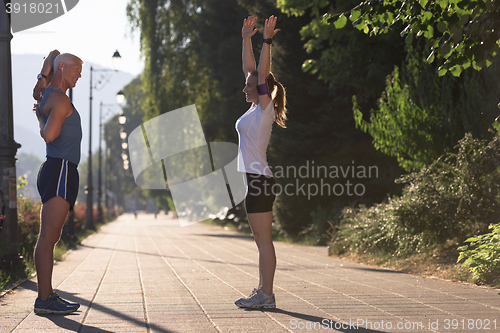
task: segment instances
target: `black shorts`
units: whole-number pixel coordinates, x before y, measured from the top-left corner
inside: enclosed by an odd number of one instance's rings
[[[272,211],[272,207],[276,197],[274,193],[274,188],[275,181],[273,177],[262,175],[256,174],[246,173],[247,183],[247,195],[245,199],[245,205],[247,213],[255,213],[268,212]]]
[[[47,159],[40,168],[37,179],[37,183],[38,191],[41,197],[42,203],[44,203],[56,196],[60,196],[70,203],[70,210],[73,210],[78,193],[79,187],[79,175],[77,169],[77,165],[64,159],[49,157]]]

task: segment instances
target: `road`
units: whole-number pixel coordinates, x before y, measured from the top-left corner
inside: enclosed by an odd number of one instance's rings
[[[328,257],[326,247],[313,247],[293,245],[280,242],[275,243],[278,262],[275,283],[277,309],[263,311],[239,309],[233,304],[237,298],[248,295],[258,282],[258,255],[256,246],[251,236],[200,223],[181,228],[178,221],[160,214],[156,220],[153,215],[139,215],[137,220],[133,215],[124,214],[87,239],[54,267],[54,285],[62,297],[82,305],[76,313],[65,316],[33,314],[33,306],[36,295],[36,279],[30,279],[0,299],[0,332],[158,332],[431,332],[500,332],[500,299],[499,290],[417,276]]]

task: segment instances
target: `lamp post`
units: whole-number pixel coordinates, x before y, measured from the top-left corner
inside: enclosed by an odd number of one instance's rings
[[[94,69],[91,65],[90,70],[90,86],[89,109],[89,146],[88,169],[87,206],[87,218],[85,228],[94,230],[95,228],[93,217],[93,189],[92,166],[92,92],[94,88],[92,81],[93,77],[93,72],[111,73],[111,75],[106,76],[103,84],[101,79],[98,84],[102,83],[101,88],[107,83],[112,74],[117,71],[121,58],[121,56],[117,50],[112,57],[114,70],[106,69]]]
[[[0,95],[0,240],[5,242],[11,247],[10,251],[0,258],[0,265],[6,267],[22,267],[24,264],[22,256],[19,255],[19,242],[17,212],[16,171],[16,154],[21,145],[14,141],[13,124],[12,74],[11,65],[11,54],[10,41],[12,37],[10,26],[10,18],[5,9],[4,2],[0,2]]]
[[[98,203],[98,222],[103,222],[103,215],[102,184],[102,127],[102,117],[103,119],[102,110],[103,107],[116,107],[120,105],[114,104],[103,104],[101,100],[100,105],[99,120],[100,118],[99,127],[99,140],[98,173],[98,189],[97,193]],[[121,89],[116,96],[117,103],[119,104],[123,103],[124,99],[124,94]]]
[[[128,147],[128,145],[126,141],[127,135],[123,125],[126,123],[126,117],[122,112],[119,117],[118,119],[121,126],[120,131],[120,137],[122,140],[122,152],[121,156],[123,160],[123,165],[125,170],[128,170],[129,166],[128,154],[127,156],[126,151]]]

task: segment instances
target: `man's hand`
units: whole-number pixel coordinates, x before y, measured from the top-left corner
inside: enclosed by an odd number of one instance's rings
[[[43,95],[43,93],[45,89],[48,84],[47,79],[43,78],[42,78],[38,80],[33,90],[33,98],[39,102],[41,99]]]

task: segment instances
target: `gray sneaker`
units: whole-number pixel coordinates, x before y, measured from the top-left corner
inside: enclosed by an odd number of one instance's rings
[[[258,290],[247,298],[240,299],[234,303],[241,308],[255,308],[253,309],[262,308],[276,308],[275,298],[274,294],[267,296],[260,288]]]
[[[251,297],[256,293],[257,293],[258,289],[256,288],[255,287],[247,298],[243,297],[235,301],[235,303],[238,307],[239,306],[239,302],[240,303],[245,300],[246,300]]]

